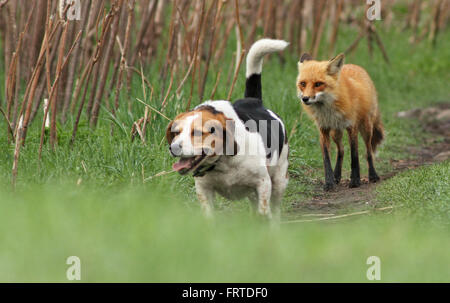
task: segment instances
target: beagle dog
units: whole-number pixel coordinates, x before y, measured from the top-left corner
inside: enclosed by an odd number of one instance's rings
[[[245,98],[232,103],[228,101],[207,101],[199,105],[192,110],[178,115],[167,127],[166,135],[170,152],[174,156],[180,159],[173,165],[173,169],[183,175],[191,172],[195,179],[196,193],[203,209],[209,217],[212,213],[212,203],[217,193],[229,199],[249,198],[254,209],[267,218],[272,218],[272,212],[279,219],[281,201],[288,182],[288,147],[286,130],[281,118],[263,106],[261,83],[261,76],[263,56],[269,53],[283,50],[289,43],[281,40],[263,39],[253,44],[248,54],[247,59]]]

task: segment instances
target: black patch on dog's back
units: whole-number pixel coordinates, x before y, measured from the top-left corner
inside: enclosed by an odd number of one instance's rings
[[[257,132],[262,136],[266,151],[266,157],[270,158],[276,150],[279,158],[284,144],[286,141],[286,135],[283,130],[284,128],[280,121],[273,117],[268,110],[264,107],[261,99],[253,98],[244,98],[246,99],[241,99],[234,102],[233,107],[237,114],[244,124],[250,120],[256,121]],[[272,123],[278,123],[278,132],[272,133],[271,126]],[[267,129],[260,129],[260,125],[259,121],[267,121]],[[276,144],[272,144],[273,141]]]

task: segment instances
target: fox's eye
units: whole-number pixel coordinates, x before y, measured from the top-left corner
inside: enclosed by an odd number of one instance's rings
[[[302,81],[301,83],[300,81],[300,86],[305,87],[306,86],[306,82]]]
[[[321,82],[316,82],[315,85],[315,87],[319,87],[323,85],[325,83]]]
[[[196,137],[201,136],[203,135],[202,131],[197,130],[193,130],[192,133],[193,136],[198,136]]]

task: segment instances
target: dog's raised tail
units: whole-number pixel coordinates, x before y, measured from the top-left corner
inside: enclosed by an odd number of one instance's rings
[[[261,71],[262,72],[263,57],[267,54],[275,52],[284,50],[288,46],[288,42],[282,40],[266,39],[261,39],[254,43],[251,47],[249,51],[247,56],[246,77],[246,82],[245,97],[250,97],[257,98],[262,100]]]

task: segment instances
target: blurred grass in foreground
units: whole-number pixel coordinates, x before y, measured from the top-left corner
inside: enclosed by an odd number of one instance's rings
[[[447,229],[418,226],[400,211],[392,214],[368,216],[336,223],[310,223],[282,225],[278,229],[249,216],[246,212],[218,213],[215,221],[209,222],[199,214],[196,201],[182,201],[173,195],[148,187],[138,186],[112,190],[96,189],[60,183],[42,186],[29,186],[14,194],[2,191],[0,201],[1,222],[0,281],[62,281],[66,281],[66,258],[73,255],[81,259],[82,281],[150,282],[321,282],[366,281],[367,258],[374,255],[381,258],[381,282],[449,281],[450,247]],[[433,192],[425,192],[423,199],[432,198]],[[194,205],[195,211],[188,207]]]

